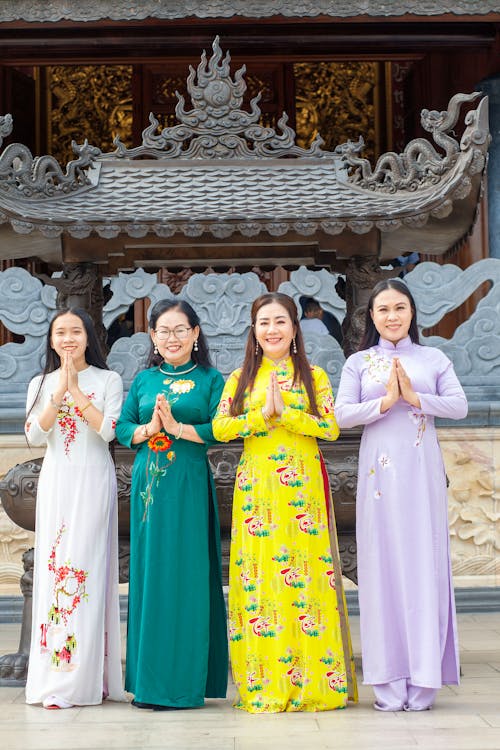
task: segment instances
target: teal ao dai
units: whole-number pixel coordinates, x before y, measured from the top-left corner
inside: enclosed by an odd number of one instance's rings
[[[215,489],[207,458],[207,448],[215,443],[211,425],[224,385],[222,376],[216,369],[196,367],[189,363],[178,367],[162,365],[169,375],[154,367],[139,373],[133,382],[116,428],[117,439],[124,445],[137,450],[132,472],[130,535],[131,542],[126,676],[125,689],[134,694],[136,701],[180,708],[203,705],[205,697],[226,697],[228,665],[225,606],[222,591],[219,523]],[[203,443],[197,443],[163,434],[137,445],[131,445],[136,426],[150,422],[157,393],[164,393],[171,405],[172,413],[177,421],[194,426]]]

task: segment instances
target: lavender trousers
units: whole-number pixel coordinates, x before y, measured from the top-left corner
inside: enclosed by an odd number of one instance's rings
[[[389,683],[373,685],[376,701],[375,706],[378,710],[391,711],[398,711],[402,710],[413,711],[420,711],[428,709],[433,705],[437,693],[437,689],[415,686],[410,683],[408,679],[400,679]]]

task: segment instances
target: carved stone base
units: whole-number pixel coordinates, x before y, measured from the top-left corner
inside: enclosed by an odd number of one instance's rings
[[[32,598],[33,576],[34,550],[30,549],[23,554],[24,573],[21,579],[21,588],[24,598],[23,617],[18,652],[0,657],[0,686],[24,686],[26,682],[30,647],[32,616]]]
[[[357,584],[357,549],[355,533],[349,534],[344,534],[340,533],[338,537],[339,553],[342,571],[343,575],[348,578],[356,584]]]

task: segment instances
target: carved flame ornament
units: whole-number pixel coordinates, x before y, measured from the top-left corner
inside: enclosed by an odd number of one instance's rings
[[[184,158],[189,159],[239,159],[291,156],[317,158],[328,154],[320,149],[324,142],[318,134],[308,150],[295,145],[295,131],[287,125],[288,117],[284,112],[278,123],[281,134],[277,134],[274,128],[260,126],[261,111],[257,104],[261,98],[260,93],[251,100],[249,113],[241,109],[244,94],[247,88],[244,76],[246,69],[244,65],[231,77],[229,51],[223,58],[218,35],[212,44],[213,56],[208,60],[204,50],[196,71],[191,65],[187,82],[187,87],[194,109],[186,111],[184,97],[176,91],[178,102],[175,110],[178,124],[158,132],[159,122],[151,112],[149,118],[151,125],[143,131],[143,144],[137,148],[127,149],[118,136],[113,140],[116,147],[115,156],[128,158],[147,157],[162,159]]]

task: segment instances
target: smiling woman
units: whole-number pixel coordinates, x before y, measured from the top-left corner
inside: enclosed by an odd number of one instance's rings
[[[131,544],[126,679],[126,689],[134,694],[133,706],[142,709],[162,710],[202,706],[206,697],[225,698],[227,679],[227,643],[224,602],[222,589],[218,511],[213,480],[207,458],[207,448],[215,442],[211,424],[223,387],[223,377],[210,364],[207,348],[196,311],[185,301],[161,300],[152,308],[150,316],[151,352],[147,368],[134,379],[116,429],[119,442],[136,449],[131,492]]]
[[[112,440],[122,401],[122,383],[117,373],[109,371],[100,351],[92,321],[84,310],[72,309],[57,312],[48,331],[45,370],[29,384],[25,433],[31,445],[48,445],[38,483],[36,514],[35,577],[33,587],[33,625],[26,692],[27,703],[41,703],[47,708],[66,708],[76,705],[100,704],[104,698],[123,700],[118,590],[117,492],[115,471],[107,444]]]
[[[441,685],[459,683],[459,669],[453,588],[451,577],[447,507],[446,477],[434,423],[434,417],[461,419],[467,415],[467,401],[450,362],[438,349],[420,345],[413,297],[404,282],[393,279],[380,282],[373,291],[366,310],[366,329],[359,351],[348,358],[343,369],[336,404],[336,415],[340,427],[365,426],[360,448],[356,509],[357,523],[358,582],[364,682],[373,686],[375,697],[374,707],[380,711],[423,710],[431,707]]]
[[[370,312],[373,321],[379,335],[395,344],[407,336],[413,317],[413,311],[410,300],[406,295],[393,288],[388,288],[377,295],[373,302],[373,306]]]
[[[357,697],[331,498],[317,439],[335,440],[338,434],[331,388],[325,372],[307,361],[294,301],[285,294],[273,293],[260,296],[252,305],[252,325],[243,366],[229,377],[213,424],[214,436],[222,442],[243,437],[244,449],[238,469],[234,494],[231,547],[229,599],[229,631],[232,671],[240,695],[235,705],[251,713],[290,711],[321,711],[345,707],[348,697]]]

